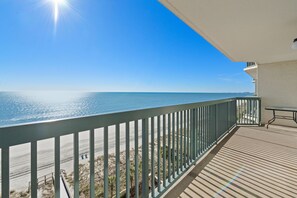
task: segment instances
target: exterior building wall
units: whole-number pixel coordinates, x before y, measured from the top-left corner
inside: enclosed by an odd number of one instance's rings
[[[283,62],[267,64],[258,65],[258,76],[256,88],[258,96],[262,98],[262,122],[265,123],[272,117],[272,111],[266,111],[265,108],[267,106],[297,107],[297,61],[289,62]],[[294,121],[282,120],[277,119],[274,123],[275,124],[297,127],[297,125]],[[285,113],[285,115],[291,115],[291,113]]]

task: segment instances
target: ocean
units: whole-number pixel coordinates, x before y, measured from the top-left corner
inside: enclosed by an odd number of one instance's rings
[[[140,109],[165,106],[213,100],[236,97],[251,96],[251,93],[151,93],[105,92],[65,92],[60,91],[56,92],[0,92],[0,127],[43,121],[60,119],[86,116],[117,112]]]

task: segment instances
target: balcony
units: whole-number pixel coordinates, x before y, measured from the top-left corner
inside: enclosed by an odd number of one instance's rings
[[[24,196],[39,197],[44,186],[52,190],[52,196],[85,197],[159,197],[167,193],[170,188],[177,180],[183,176],[209,151],[213,148],[217,149],[217,143],[225,140],[232,135],[238,126],[259,125],[261,122],[260,118],[261,100],[255,97],[235,98],[228,99],[139,110],[86,117],[6,127],[0,128],[1,168],[1,197],[13,197],[15,192],[11,184],[15,177],[16,170],[13,169],[17,159],[12,158],[14,149],[25,144],[29,147],[29,167],[21,172],[29,177],[30,182]],[[46,165],[41,163],[40,150],[47,145],[41,143],[48,140],[53,142],[52,162]],[[66,144],[72,146],[70,156],[63,148],[63,139],[67,136],[71,141]],[[51,179],[40,186],[40,173],[49,174]],[[64,164],[72,162],[72,171],[61,170]],[[44,167],[53,167],[53,173],[47,171]]]
[[[296,182],[297,168],[296,170],[297,158],[297,146],[296,142],[297,136],[296,131],[288,130],[284,128],[280,129],[271,128],[268,130],[263,127],[240,127],[231,132],[226,138],[203,159],[182,181],[178,182],[177,186],[167,194],[167,197],[260,197],[296,197],[297,193]]]
[[[247,67],[251,67],[256,66],[256,63],[254,62],[247,62]]]
[[[248,74],[255,80],[259,79],[258,78],[258,67],[256,63],[254,62],[247,62],[247,66],[245,69],[244,67],[244,71]]]

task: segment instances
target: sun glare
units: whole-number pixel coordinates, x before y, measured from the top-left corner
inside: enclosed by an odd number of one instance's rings
[[[67,0],[51,0],[53,4],[53,13],[55,26],[58,22],[60,12],[60,8],[63,6],[67,5]]]

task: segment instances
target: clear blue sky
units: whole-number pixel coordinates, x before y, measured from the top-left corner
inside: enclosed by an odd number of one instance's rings
[[[245,63],[235,63],[231,61],[191,29],[157,1],[151,0],[69,0],[69,6],[59,6],[59,18],[55,29],[53,12],[54,8],[52,0],[0,0],[0,91],[37,90],[70,90],[93,91],[162,91],[185,92],[237,92],[254,91],[252,80],[243,70]]]

